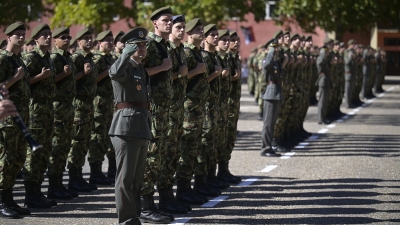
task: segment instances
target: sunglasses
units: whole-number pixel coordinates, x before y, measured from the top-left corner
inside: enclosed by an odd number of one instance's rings
[[[58,39],[66,40],[70,40],[73,38],[70,36],[59,36]]]

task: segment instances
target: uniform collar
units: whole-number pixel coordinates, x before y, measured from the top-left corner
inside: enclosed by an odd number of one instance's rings
[[[148,37],[149,37],[155,40],[160,43],[161,41],[162,43],[163,39],[161,36],[154,34],[156,33],[150,32],[148,33]]]
[[[44,56],[49,54],[49,52],[44,53],[38,46],[35,46],[33,50],[38,53],[41,57],[45,57]]]
[[[86,52],[82,49],[78,49],[77,48],[76,53],[83,55],[85,57],[89,55],[89,56],[94,55],[90,52],[88,53]]]
[[[63,56],[68,56],[70,54],[69,51],[66,51],[62,49],[57,48],[53,48],[55,49],[51,52],[56,53],[58,53]]]

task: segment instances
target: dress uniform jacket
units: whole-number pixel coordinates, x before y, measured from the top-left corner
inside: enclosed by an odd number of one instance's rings
[[[326,57],[326,54],[328,54],[327,50],[323,49],[321,49],[320,54],[317,59],[316,65],[317,63],[317,68],[319,76],[317,80],[315,85],[320,87],[329,88],[331,87],[330,67],[329,64],[331,63],[328,61],[328,57]]]
[[[266,89],[262,95],[262,99],[265,100],[277,100],[282,101],[283,99],[281,84],[281,77],[280,77],[282,69],[281,65],[278,60],[273,59],[274,55],[272,54],[267,54],[266,58],[263,61],[263,77],[264,75],[266,82],[267,80],[267,85]]]

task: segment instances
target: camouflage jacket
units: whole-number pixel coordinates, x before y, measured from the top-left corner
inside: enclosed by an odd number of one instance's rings
[[[78,73],[84,71],[84,64],[86,63],[90,63],[92,70],[88,75],[85,75],[80,79],[76,81],[76,87],[77,91],[76,95],[82,97],[89,97],[93,98],[96,94],[97,84],[98,71],[96,66],[92,59],[94,55],[90,52],[91,53],[86,53],[85,51],[81,49],[77,49],[75,53],[72,55],[72,59],[75,64],[77,70],[76,73]]]
[[[173,42],[169,42],[169,48],[168,48],[172,63],[172,73],[180,71],[179,70],[180,66],[185,65],[187,66],[186,57],[183,44],[176,46]],[[187,84],[188,80],[187,75],[180,78],[174,79],[172,89],[173,93],[173,99],[176,101],[181,101],[183,102],[186,91]]]
[[[220,100],[222,100],[228,97],[231,90],[231,86],[230,82],[231,76],[227,75],[229,76],[221,77],[221,87],[220,96]],[[230,65],[228,64],[227,55],[224,56],[219,53],[221,52],[217,52],[216,56],[217,62],[221,65],[223,69],[226,68],[230,68]]]
[[[196,75],[189,80],[187,85],[186,92],[186,96],[193,98],[203,99],[208,99],[210,95],[210,86],[208,80],[208,71],[204,72],[206,73],[203,73]],[[199,49],[195,46],[194,45],[189,43],[185,43],[184,45],[184,49],[187,61],[188,71],[195,69],[197,67],[197,63],[203,63],[204,61],[203,57],[202,57],[200,49]]]
[[[75,65],[72,60],[71,54],[67,51],[61,50],[63,49],[59,49],[55,48],[52,52],[50,57],[54,65],[56,75],[62,72],[63,72],[64,68],[65,65],[69,65],[72,71],[71,74],[62,79],[57,82],[56,81],[57,90],[57,94],[55,94],[59,97],[66,97],[71,98],[75,97],[76,93],[76,79],[75,77],[76,73],[76,69]]]
[[[52,75],[35,83],[30,85],[31,91],[31,98],[46,98],[51,99],[55,97],[57,89],[55,82],[55,69],[51,59],[50,58],[50,52],[45,53],[36,45],[32,51],[25,55],[24,60],[26,66],[29,73],[31,77],[36,76],[41,73],[43,67],[50,69],[52,73]]]
[[[159,36],[149,31],[148,37],[147,48],[147,56],[142,62],[145,68],[149,68],[161,65],[165,57],[166,58],[170,58],[169,54],[168,49],[169,42],[164,40]],[[163,71],[154,75],[150,76],[151,83],[154,90],[154,100],[157,101],[157,99],[163,99],[170,100],[172,97],[172,82],[173,82],[171,69],[167,71]]]
[[[210,82],[210,96],[209,101],[213,104],[217,103],[220,96],[221,90],[221,74],[220,74]],[[213,73],[215,70],[214,66],[219,65],[219,64],[216,59],[216,53],[210,52],[203,50],[202,49],[201,53],[205,63],[206,63],[207,69],[209,72],[209,74]]]
[[[118,53],[114,51],[113,53],[112,51],[112,56],[115,62],[121,55],[121,53]]]
[[[108,55],[103,52],[99,51],[95,51],[93,54],[93,60],[96,65],[98,72],[99,73],[100,73],[106,70],[108,65],[111,66],[115,61],[113,57],[113,55],[109,54]],[[101,80],[97,83],[97,95],[105,97],[109,97],[111,99],[113,95],[113,90],[112,86],[111,79],[108,75]]]

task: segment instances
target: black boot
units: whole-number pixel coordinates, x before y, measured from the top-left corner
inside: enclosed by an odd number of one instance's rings
[[[19,218],[20,214],[12,207],[10,203],[9,198],[7,191],[8,189],[4,190],[1,190],[0,193],[0,216],[6,218]],[[8,188],[11,189],[13,188]],[[12,194],[11,197],[12,199]]]
[[[78,169],[78,176],[79,182],[83,185],[88,186],[92,191],[97,190],[97,186],[95,184],[91,184],[86,181],[83,177],[82,171],[82,167],[79,171]]]
[[[0,198],[4,199],[3,203],[10,207],[20,215],[22,216],[31,215],[31,213],[29,209],[27,208],[21,207],[14,201],[13,194],[13,190],[11,187],[2,191],[2,194],[5,194]]]
[[[112,180],[115,180],[116,172],[116,161],[115,156],[111,156],[113,157],[108,157],[108,168],[107,177]]]
[[[69,169],[69,178],[68,189],[73,191],[82,192],[91,192],[92,189],[87,185],[86,185],[81,182],[79,170],[73,169]]]
[[[55,201],[51,201],[46,198],[41,192],[39,183],[33,182],[24,181],[25,189],[26,193],[25,194],[25,206],[29,208],[51,208],[51,207],[56,205],[57,204]]]
[[[232,175],[229,170],[229,165],[228,161],[222,161],[218,163],[218,172],[217,177],[221,180],[225,182],[233,184],[237,184],[241,182],[241,178],[237,176]]]
[[[191,205],[201,205],[206,202],[196,194],[195,194],[191,188],[190,179],[189,181],[183,180],[178,180],[177,183],[176,199],[180,202]]]
[[[217,190],[210,187],[205,181],[205,177],[203,176],[195,175],[195,181],[193,190],[197,193],[204,196],[209,197],[218,197],[221,193]]]
[[[169,188],[158,188],[159,196],[159,209],[161,212],[173,214],[185,214],[188,212],[186,208],[181,204],[177,202],[173,195],[171,195]]]
[[[216,164],[214,168],[214,166],[210,166],[213,167],[209,169],[208,174],[206,177],[206,180],[207,184],[213,188],[219,189],[222,190],[227,189],[230,185],[227,183],[218,179],[216,176]]]
[[[184,207],[186,208],[187,212],[191,212],[192,211],[192,207],[190,205],[182,203],[176,200],[173,190],[173,186],[171,183],[168,187],[169,193],[171,197],[172,195],[173,200],[178,204],[180,204]]]
[[[168,215],[159,212],[154,203],[154,199],[152,195],[147,195],[145,196],[140,196],[141,200],[141,214],[139,218],[142,223],[151,223],[164,224],[168,224],[175,220],[174,219],[172,215]]]
[[[62,174],[61,176],[57,175],[49,175],[48,178],[49,178],[48,195],[47,195],[49,199],[54,199],[69,200],[73,198],[73,197],[63,185],[62,182]]]
[[[102,171],[102,164],[101,162],[99,163],[90,163],[90,168],[91,172],[89,182],[90,184],[105,185],[111,185],[114,183],[104,175]]]

